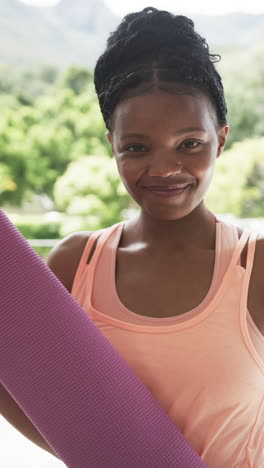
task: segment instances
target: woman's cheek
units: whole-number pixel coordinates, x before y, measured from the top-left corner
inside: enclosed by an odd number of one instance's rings
[[[120,163],[118,168],[119,172],[122,182],[126,189],[129,195],[139,204],[141,196],[140,191],[140,181],[144,172],[144,168],[141,163],[140,166],[134,164],[134,160],[133,162],[124,162]]]
[[[206,153],[205,154],[198,157],[193,156],[193,157],[188,159],[188,163],[186,160],[186,167],[189,172],[195,174],[199,179],[199,177],[203,177],[205,172],[209,170],[212,165],[213,161],[210,154]]]
[[[142,161],[140,161],[124,160],[119,162],[118,166],[120,175],[125,183],[126,180],[128,184],[135,185],[140,179],[145,172],[146,170],[146,164]]]

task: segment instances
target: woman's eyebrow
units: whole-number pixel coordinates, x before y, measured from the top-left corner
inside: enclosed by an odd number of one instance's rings
[[[148,136],[143,134],[137,133],[128,133],[126,134],[121,136],[120,139],[121,140],[132,137],[141,138],[151,138]]]
[[[180,129],[174,133],[177,135],[181,135],[187,133],[196,132],[194,131],[206,133],[206,129],[205,129],[201,127],[188,127]]]
[[[177,130],[175,133],[175,135],[180,135],[197,131],[201,132],[206,133],[206,131],[204,128],[198,127],[188,127]],[[138,133],[128,133],[126,134],[121,136],[120,140],[121,140],[132,137],[141,138],[145,138],[149,139],[150,137],[146,135]]]

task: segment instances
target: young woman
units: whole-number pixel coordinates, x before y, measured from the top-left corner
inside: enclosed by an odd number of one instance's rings
[[[98,60],[95,70],[95,88],[120,176],[127,190],[140,207],[137,217],[97,232],[79,232],[66,237],[49,255],[48,265],[151,391],[207,465],[212,468],[260,468],[264,463],[264,294],[263,284],[264,260],[264,239],[220,220],[204,205],[204,197],[210,184],[217,161],[224,149],[228,133],[227,110],[221,78],[213,65],[219,56],[210,54],[207,43],[195,30],[192,20],[150,7],[140,12],[127,15],[108,39],[106,50]]]

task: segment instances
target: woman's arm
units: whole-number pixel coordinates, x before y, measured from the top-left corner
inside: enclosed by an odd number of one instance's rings
[[[3,417],[13,426],[21,433],[36,445],[50,453],[59,459],[58,455],[54,452],[47,442],[41,435],[36,428],[29,419],[16,402],[2,385],[0,385],[0,412]]]

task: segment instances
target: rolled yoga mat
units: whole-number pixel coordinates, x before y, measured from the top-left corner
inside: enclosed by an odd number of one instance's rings
[[[0,381],[66,466],[74,468],[205,468],[205,464],[143,383],[33,249],[1,209],[0,212]]]

